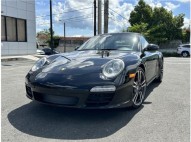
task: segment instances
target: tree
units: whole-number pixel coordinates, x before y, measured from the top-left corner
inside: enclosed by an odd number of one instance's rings
[[[146,37],[150,36],[149,35],[148,28],[148,24],[146,23],[142,23],[138,24],[134,24],[134,26],[128,28],[128,31],[133,32],[137,32],[142,34]]]
[[[184,43],[189,43],[190,41],[190,27],[182,29],[182,38]]]
[[[142,0],[139,1],[137,6],[135,6],[134,10],[130,13],[130,17],[129,21],[131,25],[132,26],[136,24],[146,23],[150,23],[151,22],[152,12],[152,8],[148,5]]]
[[[50,40],[51,37],[50,32],[50,28],[48,29],[44,29],[44,30],[37,33],[37,37],[40,35],[44,35],[46,38],[45,42],[48,43],[49,47],[51,43],[51,38]],[[53,48],[56,48],[59,44],[60,37],[59,36],[55,36],[54,33],[54,31],[52,31],[53,35]]]
[[[153,9],[142,0],[140,0],[134,10],[131,12],[129,21],[131,25],[131,26],[128,30],[133,32],[137,32],[141,33],[146,36],[148,40],[154,43],[158,43],[156,44],[163,43],[169,41],[178,39],[182,39],[182,31],[181,27],[183,26],[184,14],[180,14],[174,17],[172,11],[169,11],[162,7],[156,7]]]

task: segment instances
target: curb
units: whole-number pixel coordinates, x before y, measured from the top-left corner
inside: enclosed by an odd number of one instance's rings
[[[7,58],[1,59],[1,62],[14,61],[19,61],[28,60],[30,59],[19,57],[17,58]]]
[[[40,58],[39,59],[44,57],[48,55],[34,55],[34,57]]]
[[[18,61],[31,60],[36,61],[40,58],[42,57],[36,56],[34,55],[30,56],[26,55],[28,56],[22,56],[8,57],[1,57],[1,62],[14,61]]]

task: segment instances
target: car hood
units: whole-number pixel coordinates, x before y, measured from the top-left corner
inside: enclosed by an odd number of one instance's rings
[[[137,59],[137,53],[135,52],[131,52],[111,51],[74,51],[74,52],[59,54],[60,56],[55,59],[52,61],[51,61],[49,65],[45,66],[42,72],[50,73],[72,74],[72,75],[77,74],[88,74],[94,72],[99,72],[101,71],[104,64],[113,59],[117,59],[128,60],[128,62],[130,62],[136,59]]]

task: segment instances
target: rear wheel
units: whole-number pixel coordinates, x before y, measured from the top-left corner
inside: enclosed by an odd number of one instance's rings
[[[189,56],[189,52],[185,51],[183,51],[181,55],[183,56],[181,57],[188,57]]]
[[[163,76],[163,63],[159,64],[158,70],[159,69],[158,73],[158,77],[154,80],[157,82],[162,82]]]
[[[145,97],[146,87],[146,82],[145,73],[143,69],[139,67],[137,70],[133,85],[133,95],[132,104],[132,108],[137,108],[141,106],[143,102]]]

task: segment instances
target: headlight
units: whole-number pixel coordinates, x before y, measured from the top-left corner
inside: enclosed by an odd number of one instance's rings
[[[118,75],[124,70],[124,66],[125,66],[123,61],[120,59],[116,59],[112,60],[105,64],[103,68],[103,75],[107,77],[108,78],[112,78]]]
[[[44,57],[40,59],[39,59],[31,69],[31,71],[36,71],[41,68],[42,68],[47,61],[47,59],[48,58]]]

